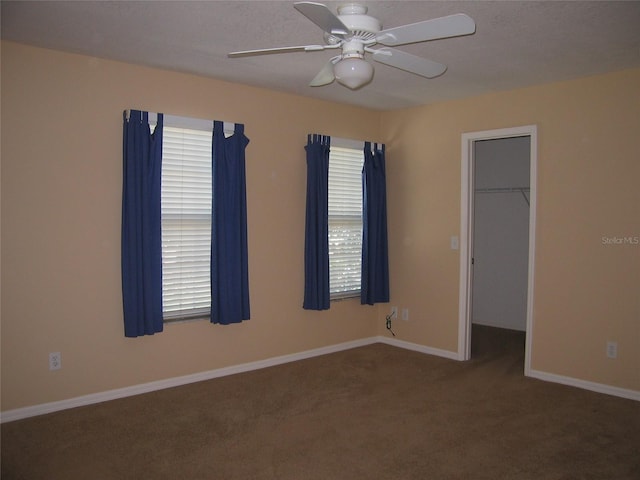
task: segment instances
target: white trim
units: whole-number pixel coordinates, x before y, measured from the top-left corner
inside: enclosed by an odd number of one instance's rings
[[[579,388],[596,392],[633,400],[640,401],[640,391],[632,390],[583,380],[544,372],[536,370],[529,370],[529,376],[540,380]]]
[[[1,413],[0,423],[3,423],[58,411],[136,395],[197,382],[269,367],[359,347],[375,343],[379,340],[375,336],[363,339],[276,357],[268,359],[220,368],[203,372],[146,383],[82,396],[69,399],[10,410]]]
[[[444,350],[382,336],[376,336],[296,353],[271,358],[212,370],[194,374],[177,377],[86,395],[65,400],[10,410],[0,413],[0,423],[4,423],[54,412],[98,403],[207,380],[269,367],[378,343],[454,360],[460,360],[458,352]],[[533,370],[529,376],[545,381],[563,384],[629,399],[640,401],[640,392],[561,376]]]
[[[471,310],[472,280],[471,261],[473,249],[472,239],[473,227],[473,194],[474,190],[473,169],[473,145],[474,141],[525,136],[530,136],[530,191],[528,281],[525,359],[524,374],[529,376],[531,369],[531,352],[532,348],[535,248],[537,189],[537,125],[528,125],[517,127],[466,133],[461,134],[461,206],[460,251],[459,306],[458,343],[458,360],[469,360],[471,356]]]
[[[439,349],[392,338],[388,337],[380,336],[377,338],[378,342],[386,344],[408,350],[416,351],[422,353],[442,357],[453,360],[458,360],[458,356],[457,352]]]
[[[338,344],[253,362],[230,366],[198,373],[177,377],[96,393],[59,401],[10,410],[1,413],[0,423],[8,422],[68,409],[146,393],[245,372],[260,369],[364,346],[376,343],[383,343],[406,349],[453,359],[457,358],[455,352],[445,351],[407,342],[376,336]]]
[[[473,230],[471,223],[474,218],[468,214],[473,211],[473,197],[470,193],[475,191],[473,171],[471,168],[472,142],[466,133],[462,135],[461,155],[461,218],[459,242],[460,260],[459,299],[458,351],[458,360],[470,360],[471,350],[468,320],[471,316],[471,282],[472,278],[471,265],[471,253],[472,245],[469,240]]]

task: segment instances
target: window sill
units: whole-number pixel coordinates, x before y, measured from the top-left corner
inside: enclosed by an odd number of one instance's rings
[[[164,325],[170,325],[182,323],[186,323],[202,321],[209,321],[210,319],[209,314],[200,314],[196,316],[187,317],[183,317],[167,319],[163,320]]]
[[[351,299],[359,299],[361,295],[361,291],[353,291],[351,292],[344,292],[339,294],[335,294],[330,297],[330,301],[332,302],[337,301],[341,301]]]

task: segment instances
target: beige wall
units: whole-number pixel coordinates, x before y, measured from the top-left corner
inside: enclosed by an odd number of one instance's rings
[[[640,176],[640,154],[633,137],[640,129],[638,89],[640,70],[393,112],[381,113],[192,76],[5,43],[2,47],[2,411],[194,373],[386,333],[383,320],[388,306],[362,307],[356,299],[335,303],[327,313],[302,310],[305,166],[303,146],[308,132],[387,141],[387,164],[392,304],[410,309],[410,322],[393,322],[398,339],[445,350],[457,349],[459,252],[449,250],[449,237],[460,233],[460,135],[465,132],[537,123],[539,139],[537,263],[533,369],[640,391],[640,317],[639,298],[640,246],[602,246],[601,236],[640,236],[637,181]],[[123,337],[120,285],[121,114],[128,107],[188,116],[242,122],[251,141],[247,153],[251,321],[227,327],[198,322],[168,325],[162,334],[132,340]],[[62,351],[63,370],[48,371],[48,352]],[[613,362],[604,356],[605,342],[613,339],[619,342],[619,358]]]
[[[2,47],[2,366],[2,411],[214,369],[374,336],[376,307],[361,306],[356,299],[335,303],[329,312],[303,311],[303,252],[306,169],[304,146],[309,132],[361,139],[379,140],[380,113],[197,77],[5,43]],[[128,339],[123,336],[120,271],[120,242],[122,147],[122,110],[136,108],[186,116],[242,122],[251,141],[247,149],[247,179],[251,320],[240,325],[215,326],[205,321],[167,325],[164,332],[151,337]],[[61,351],[63,369],[53,372],[48,371],[48,353]]]
[[[640,392],[640,245],[603,245],[602,237],[640,237],[640,142],[640,69],[613,74],[471,98],[384,114],[383,129],[388,133],[388,203],[392,304],[410,309],[410,322],[395,321],[395,332],[400,339],[451,351],[457,350],[459,252],[450,249],[449,237],[460,233],[461,133],[537,124],[538,130],[538,187],[532,369]],[[610,340],[618,341],[618,360],[606,359],[606,343]],[[385,331],[379,318],[378,330]]]

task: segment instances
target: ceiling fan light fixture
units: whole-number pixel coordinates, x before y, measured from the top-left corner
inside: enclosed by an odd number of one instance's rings
[[[372,80],[374,71],[373,67],[370,63],[359,57],[351,57],[347,58],[344,58],[334,65],[334,74],[337,81],[341,84],[353,90],[355,90],[367,84]]]
[[[233,52],[228,54],[230,58],[257,55],[294,52],[310,52],[328,49],[340,49],[342,53],[331,58],[309,84],[312,88],[327,85],[335,81],[352,90],[356,90],[366,85],[372,81],[374,74],[373,66],[365,60],[365,54],[369,53],[373,61],[427,78],[434,78],[443,74],[447,69],[446,65],[423,58],[391,47],[473,34],[476,29],[474,20],[462,13],[450,15],[382,30],[382,21],[367,14],[368,8],[355,0],[339,6],[337,17],[326,5],[313,1],[296,1],[293,7],[324,31],[325,45],[308,45],[271,48]],[[372,49],[375,44],[380,44],[382,48]]]

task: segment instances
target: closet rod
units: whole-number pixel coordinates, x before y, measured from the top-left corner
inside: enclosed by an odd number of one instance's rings
[[[525,192],[529,192],[531,188],[527,187],[497,187],[495,188],[481,188],[475,189],[475,193],[494,193]]]
[[[526,202],[528,206],[530,206],[530,202],[526,194],[530,192],[530,187],[498,187],[496,188],[483,188],[475,189],[475,193],[521,193]]]

